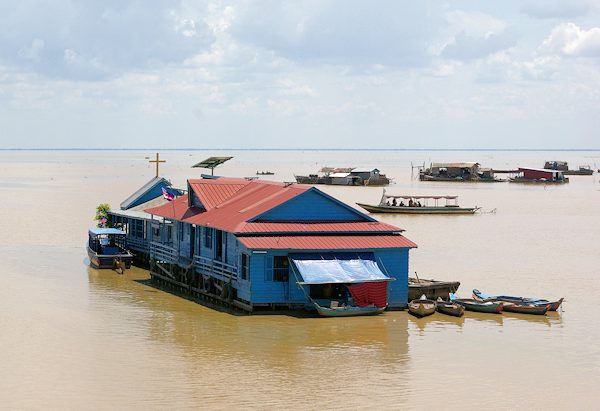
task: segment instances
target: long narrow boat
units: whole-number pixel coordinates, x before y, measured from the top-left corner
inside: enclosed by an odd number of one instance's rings
[[[381,314],[387,307],[362,307],[352,306],[336,307],[332,308],[324,307],[315,302],[314,301],[314,306],[317,311],[321,316],[328,317],[340,317],[359,316],[374,315]]]
[[[437,306],[435,301],[426,299],[424,295],[419,299],[410,301],[409,306],[409,312],[415,316],[421,318],[433,314],[436,310],[436,306]]]
[[[470,311],[488,313],[501,313],[503,309],[503,302],[484,301],[480,301],[473,299],[463,299],[459,298],[454,294],[450,294],[451,301],[464,306],[466,310]]]
[[[126,233],[116,228],[93,228],[89,230],[89,237],[87,245],[87,251],[91,266],[96,269],[117,268],[123,266],[128,269],[131,267],[133,256],[127,249],[126,238]]]
[[[417,214],[474,214],[480,207],[458,207],[458,196],[422,196],[400,195],[387,195],[384,189],[379,205],[374,205],[359,203],[355,203],[371,213]],[[439,200],[445,200],[445,204],[439,204]]]
[[[509,312],[534,315],[545,315],[548,310],[549,305],[539,305],[522,303],[503,302],[503,310]]]
[[[461,317],[464,313],[465,307],[459,304],[448,301],[436,301],[437,311],[444,314],[457,317]]]
[[[501,295],[497,296],[491,296],[483,293],[476,289],[473,289],[473,298],[480,301],[495,300],[507,302],[520,303],[524,303],[544,306],[549,305],[548,311],[556,311],[561,305],[564,299],[563,297],[556,301],[550,301],[546,299],[542,299],[526,297],[506,296]]]

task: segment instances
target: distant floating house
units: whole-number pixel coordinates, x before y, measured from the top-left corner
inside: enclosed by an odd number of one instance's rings
[[[517,176],[510,179],[509,182],[534,183],[557,184],[561,184],[569,182],[568,178],[564,176],[564,172],[559,170],[529,168],[519,167],[518,170]]]
[[[475,162],[459,162],[457,163],[431,163],[430,167],[421,171],[419,176],[421,181],[468,181],[491,182],[504,181],[495,178],[492,168],[481,168],[479,163]]]
[[[153,231],[146,239],[149,244],[148,262],[153,280],[159,283],[168,283],[199,298],[230,305],[249,311],[271,308],[303,308],[316,301],[323,305],[347,303],[353,297],[347,290],[353,285],[385,280],[387,289],[386,298],[388,308],[406,308],[408,291],[408,258],[410,249],[417,245],[402,235],[402,229],[375,220],[313,187],[295,184],[221,177],[210,179],[190,179],[187,183],[187,193],[171,202],[144,209]],[[120,212],[114,214],[123,225],[138,224]],[[134,240],[139,238],[136,229],[124,227]],[[363,296],[369,291],[362,290]]]
[[[318,174],[310,174],[307,176],[295,176],[297,182],[303,184],[345,185],[358,186],[382,186],[390,184],[390,180],[385,174],[381,174],[380,170],[376,168],[341,168],[323,167]]]

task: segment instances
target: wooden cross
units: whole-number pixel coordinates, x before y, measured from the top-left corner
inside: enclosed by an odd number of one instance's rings
[[[156,177],[160,176],[159,175],[159,163],[164,163],[167,161],[165,160],[160,160],[159,157],[159,153],[156,153],[156,160],[149,160],[149,163],[156,163]]]

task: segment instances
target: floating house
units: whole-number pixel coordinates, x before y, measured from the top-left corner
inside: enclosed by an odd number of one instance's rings
[[[406,308],[408,296],[408,266],[409,250],[417,245],[402,235],[403,229],[375,220],[314,187],[298,184],[220,177],[208,179],[191,179],[187,181],[187,192],[173,201],[144,209],[145,224],[152,229],[144,238],[148,247],[148,261],[152,280],[198,299],[237,307],[249,311],[279,308],[290,309],[306,307],[317,301],[324,306],[349,303],[354,295],[347,290],[355,284],[368,284],[361,289],[362,296],[369,295],[369,283],[385,284],[385,303],[389,309]],[[132,239],[140,240],[140,232],[126,225],[138,223],[137,216],[118,211],[113,213]]]
[[[508,180],[511,182],[531,183],[560,184],[566,183],[570,180],[564,176],[564,172],[559,170],[544,169],[526,168],[519,167],[518,170],[517,176]]]
[[[318,174],[310,174],[307,176],[295,176],[297,182],[303,184],[315,184],[338,185],[365,186],[382,186],[390,184],[390,180],[386,175],[381,173],[379,169],[375,168],[341,168],[323,167]]]
[[[431,163],[430,167],[420,171],[419,177],[421,181],[467,181],[492,182],[503,181],[495,178],[493,170],[490,168],[481,168],[479,163],[475,162],[460,162],[458,163]]]

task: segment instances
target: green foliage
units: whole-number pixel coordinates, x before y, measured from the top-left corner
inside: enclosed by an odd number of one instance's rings
[[[96,211],[95,220],[98,221],[98,227],[109,227],[110,225],[108,221],[108,213],[111,209],[110,205],[106,203],[102,203],[97,206]],[[105,222],[102,221],[104,220]]]

